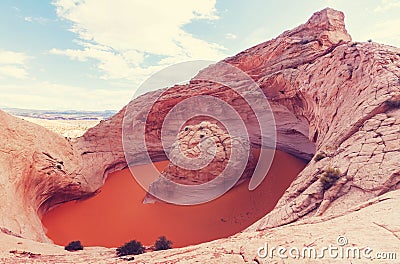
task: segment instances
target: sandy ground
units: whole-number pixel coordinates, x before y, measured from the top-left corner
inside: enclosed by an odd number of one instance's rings
[[[82,136],[88,129],[97,125],[101,120],[52,120],[37,118],[23,117],[19,116],[19,118],[23,119],[30,122],[40,125],[44,127],[65,137],[74,138]]]

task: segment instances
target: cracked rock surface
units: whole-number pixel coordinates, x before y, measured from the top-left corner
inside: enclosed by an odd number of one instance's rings
[[[182,200],[182,203],[187,203],[205,199],[212,199],[209,195],[211,189],[215,189],[217,193],[224,193],[227,183],[234,185],[240,184],[245,179],[251,177],[255,166],[255,160],[250,150],[250,143],[243,138],[231,136],[216,124],[211,123],[206,120],[198,124],[185,126],[179,134],[172,146],[169,156],[170,163],[162,172],[157,180],[150,185],[149,192],[146,196],[144,202],[149,203],[155,201],[154,196],[159,197],[164,197],[177,201]],[[176,190],[171,194],[170,191],[175,186],[168,186],[175,183],[186,185],[197,185],[198,189],[192,189],[189,191],[182,190],[182,193]],[[209,183],[209,185],[202,187],[198,185]],[[237,175],[237,177],[228,177],[231,175]]]

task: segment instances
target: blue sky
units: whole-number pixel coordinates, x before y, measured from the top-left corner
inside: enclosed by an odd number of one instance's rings
[[[111,109],[118,110],[129,101],[140,84],[153,73],[171,64],[196,59],[203,59],[216,61],[235,54],[247,48],[277,36],[284,31],[303,23],[315,12],[328,6],[345,12],[347,29],[355,41],[366,41],[370,39],[378,42],[400,47],[400,0],[366,0],[362,1],[326,0],[317,1],[215,0],[118,0],[107,1],[91,0],[17,1],[1,0],[0,5],[2,13],[0,19],[0,107],[10,107],[40,109],[51,109],[98,110]]]

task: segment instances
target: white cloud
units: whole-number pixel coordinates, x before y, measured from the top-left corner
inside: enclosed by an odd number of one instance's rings
[[[0,94],[3,94],[0,98],[0,106],[5,107],[52,110],[94,110],[115,109],[119,109],[128,102],[132,95],[132,91],[126,90],[86,89],[82,87],[76,86],[65,85],[47,82],[32,82],[28,88],[26,84],[22,85],[12,85],[0,84]]]
[[[28,75],[25,69],[18,66],[12,65],[8,65],[4,66],[0,66],[0,79],[4,78],[5,77],[10,77],[18,79],[26,79]]]
[[[392,45],[396,46],[400,46],[400,31],[399,27],[400,23],[400,19],[393,19],[385,21],[384,21],[375,25],[374,27],[369,30],[368,35],[368,39],[372,39],[374,41]],[[367,35],[365,35],[365,39],[362,41],[366,41],[367,37]]]
[[[16,52],[3,50],[0,50],[0,64],[24,64],[31,58],[23,53]]]
[[[398,0],[382,0],[380,5],[375,8],[374,11],[375,12],[381,12],[381,13],[385,12],[394,8],[400,8],[400,1]]]
[[[385,16],[385,20],[383,19],[377,23],[365,33],[369,35],[368,39],[372,39],[374,41],[396,46],[399,47],[400,45],[400,20],[396,14],[399,14],[400,10],[400,0],[381,0],[381,4],[374,9],[374,12],[381,13],[380,16]],[[394,16],[390,14],[395,14]],[[367,37],[363,40],[367,39]]]
[[[42,17],[36,17],[26,16],[28,17],[24,17],[24,19],[26,22],[33,23],[35,22],[40,24],[43,25],[44,25],[49,22],[49,19]]]
[[[108,79],[116,79],[120,78],[134,80],[142,79],[161,67],[175,62],[193,59],[204,59],[217,60],[225,57],[224,48],[216,43],[211,43],[197,38],[184,30],[183,26],[195,20],[214,20],[218,18],[215,6],[216,0],[158,0],[140,1],[122,0],[104,1],[88,0],[84,1],[57,0],[52,3],[56,6],[57,16],[72,22],[71,31],[77,34],[78,38],[77,43],[83,47],[79,50],[66,50],[52,49],[50,53],[68,56],[72,59],[83,61],[90,59],[98,61],[97,67],[104,73],[103,78]],[[154,58],[155,54],[159,60],[153,61],[148,66],[144,66],[148,57]]]
[[[20,79],[25,79],[29,76],[26,70],[26,65],[30,58],[30,57],[26,55],[23,53],[4,50],[0,50],[0,79],[8,77]]]
[[[238,36],[232,33],[227,33],[225,36],[226,39],[236,39],[237,37]]]

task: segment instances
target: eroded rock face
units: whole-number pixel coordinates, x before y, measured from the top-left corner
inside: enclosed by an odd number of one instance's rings
[[[248,154],[250,162],[254,167],[254,158],[250,151],[250,144],[245,139],[232,137],[217,125],[206,121],[199,124],[185,127],[178,135],[176,143],[172,146],[172,150],[169,154],[169,158],[172,162],[162,173],[163,176],[176,182],[182,184],[193,185],[205,183],[211,181],[221,174],[227,165],[229,160],[236,163],[232,165],[237,172],[240,168],[238,166],[240,161],[245,160]],[[232,154],[232,148],[236,148],[241,159],[234,161],[230,158]],[[241,177],[246,178],[251,177],[251,168]],[[178,166],[173,163],[182,165]]]
[[[206,197],[211,189],[217,187],[218,184],[224,183],[221,187],[221,195],[226,191],[222,189],[228,184],[239,184],[245,179],[251,177],[255,166],[255,160],[250,150],[250,142],[240,137],[233,137],[217,125],[207,121],[204,121],[196,125],[188,125],[184,127],[177,137],[168,156],[170,161],[169,165],[162,172],[159,178],[150,185],[149,192],[144,201],[146,204],[155,201],[154,197],[166,196],[173,200],[172,194],[175,200],[185,204],[195,203],[205,197],[206,200],[211,198]],[[168,186],[175,183],[186,185],[198,185],[206,183],[213,185],[188,192],[168,194],[172,187]],[[218,177],[225,178],[221,180],[216,179]]]
[[[269,100],[277,127],[277,148],[311,161],[298,176],[272,211],[245,232],[236,236],[189,248],[175,250],[169,260],[177,262],[204,260],[204,255],[211,256],[206,261],[223,262],[250,262],[257,257],[256,247],[270,239],[280,245],[293,240],[293,232],[301,236],[297,243],[305,244],[315,241],[316,245],[326,246],[325,241],[330,243],[341,233],[353,234],[356,246],[371,246],[374,241],[383,242],[390,237],[390,244],[399,248],[398,199],[400,176],[400,49],[374,43],[353,43],[344,26],[344,14],[329,8],[313,15],[308,22],[271,40],[251,48],[223,61],[242,69],[255,80]],[[12,233],[41,241],[45,238],[36,212],[46,200],[46,207],[92,192],[101,186],[107,173],[126,166],[121,137],[122,123],[125,112],[124,108],[119,114],[91,129],[82,137],[70,142],[45,130],[1,113],[0,155],[1,225]],[[240,96],[228,87],[208,82],[208,76],[233,77],[230,72],[218,63],[205,69],[188,84],[146,94],[132,101],[127,114],[131,123],[147,122],[145,133],[149,140],[147,150],[154,161],[166,158],[159,140],[163,119],[174,105],[195,95],[211,95],[233,105],[245,123],[253,146],[262,147],[256,120]],[[144,161],[145,152],[134,139],[144,131],[132,130],[130,148],[135,158],[132,162],[138,164]],[[330,188],[324,188],[320,178],[329,167],[337,167],[341,174]],[[171,252],[155,253],[138,258],[139,263],[152,259],[154,263],[163,263],[162,257]],[[148,107],[155,109],[146,119],[143,114]],[[326,153],[317,160],[310,160],[315,153]],[[311,240],[308,233],[319,234],[317,240]],[[17,257],[6,255],[6,260],[14,261]],[[391,250],[389,244],[380,250]],[[110,253],[104,253],[103,258],[110,258]],[[150,102],[159,97],[155,106]],[[57,164],[64,162],[59,170]],[[98,254],[96,260],[102,259]]]
[[[84,175],[80,174],[80,156],[74,154],[74,149],[68,140],[38,125],[20,119],[0,111],[0,220],[0,227],[13,234],[43,242],[51,241],[46,237],[39,218],[41,214],[57,203],[82,197],[94,191],[87,183]]]
[[[296,97],[304,98],[302,104],[308,106],[302,112],[310,122],[310,139],[316,139],[317,153],[325,152],[327,157],[317,162],[312,161],[286,192],[275,209],[260,222],[259,229],[282,225],[306,216],[336,214],[366,200],[391,190],[399,188],[400,157],[399,133],[400,111],[398,107],[393,107],[400,97],[400,49],[373,44],[349,43],[338,47],[328,55],[319,58],[312,64],[299,67],[297,71],[289,70],[290,76],[296,80],[306,80],[300,84],[297,95],[293,97],[284,95],[279,101],[297,102]],[[341,177],[331,189],[323,190],[318,179],[326,167],[337,167],[342,173]]]

